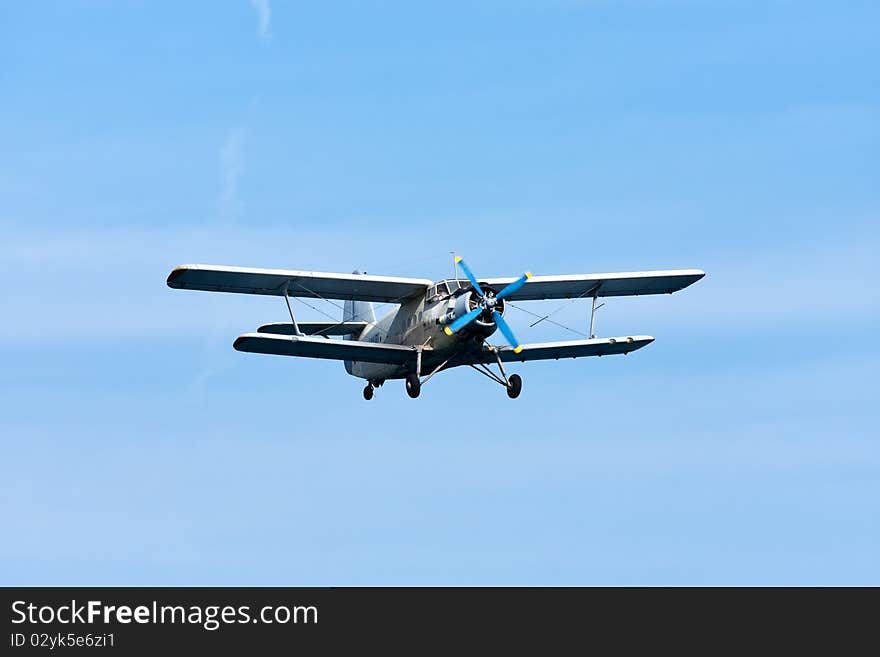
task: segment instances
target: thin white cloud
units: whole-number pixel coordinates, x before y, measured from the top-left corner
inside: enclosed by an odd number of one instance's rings
[[[271,9],[269,4],[269,0],[251,0],[251,4],[257,12],[258,18],[258,31],[261,38],[268,39],[270,35]]]
[[[232,223],[237,219],[242,207],[242,203],[238,196],[238,182],[244,170],[243,148],[244,144],[244,134],[242,130],[236,130],[229,133],[220,151],[220,164],[223,180],[221,192],[218,201],[218,216],[223,223]]]

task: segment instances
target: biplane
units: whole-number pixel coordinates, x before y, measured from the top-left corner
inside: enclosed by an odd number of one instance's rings
[[[417,399],[423,385],[437,373],[453,367],[470,366],[504,387],[510,399],[519,397],[523,381],[519,374],[507,374],[504,364],[537,360],[627,354],[653,342],[652,336],[595,337],[594,330],[598,299],[607,297],[664,294],[679,291],[704,277],[704,272],[697,269],[553,276],[533,276],[528,272],[517,278],[477,278],[462,259],[457,256],[455,278],[439,280],[369,275],[356,272],[348,274],[187,264],[174,269],[167,278],[169,288],[277,296],[285,300],[290,322],[264,324],[252,333],[241,334],[232,344],[237,351],[343,361],[347,374],[366,380],[363,396],[368,401],[387,380],[404,379],[407,395]],[[592,301],[587,339],[521,345],[504,317],[507,305],[513,302],[552,299],[583,299]],[[290,298],[344,301],[341,322],[297,321]],[[395,304],[394,308],[377,320],[372,303]],[[498,330],[508,344],[494,345],[487,341]],[[458,278],[458,266],[466,277]]]

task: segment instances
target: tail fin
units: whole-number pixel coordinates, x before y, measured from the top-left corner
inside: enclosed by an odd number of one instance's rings
[[[347,300],[344,302],[343,315],[343,321],[361,321],[369,323],[375,323],[375,313],[371,302],[354,300]],[[352,274],[362,274],[356,270]]]
[[[345,300],[343,308],[343,321],[362,321],[370,323],[375,323],[375,314],[373,306],[371,302],[352,300]],[[352,373],[352,361],[344,361],[346,371],[350,374]],[[355,335],[347,335],[342,339],[357,339],[361,336]],[[352,274],[360,274],[359,270],[354,270]]]

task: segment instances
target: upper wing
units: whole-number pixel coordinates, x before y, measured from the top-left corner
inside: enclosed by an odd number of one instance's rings
[[[532,344],[522,345],[522,350],[517,354],[510,346],[498,347],[498,352],[502,361],[506,362],[585,357],[619,354],[626,354],[650,344],[655,338],[648,336],[629,336],[627,337],[607,338]],[[484,347],[481,351],[464,354],[456,364],[495,363],[496,357],[492,350]]]
[[[703,271],[694,269],[680,270],[549,276],[532,276],[522,288],[505,298],[515,301],[589,297],[623,296],[670,293],[683,289],[705,276]],[[492,278],[479,281],[499,291],[516,278]]]
[[[376,302],[397,303],[406,298],[426,291],[432,282],[425,279],[349,274],[202,265],[183,265],[172,270],[167,280],[168,286],[174,288],[266,295],[283,295],[286,284],[288,296],[337,299],[353,299]]]
[[[412,347],[392,344],[381,344],[351,340],[332,340],[320,337],[285,336],[262,333],[249,333],[239,336],[234,343],[234,348],[239,351],[268,354],[339,360],[348,360],[373,363],[394,364],[415,363],[416,353]]]

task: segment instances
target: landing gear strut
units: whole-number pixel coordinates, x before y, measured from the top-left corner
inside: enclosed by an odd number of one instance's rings
[[[512,399],[518,398],[522,389],[522,378],[517,374],[512,374],[508,376],[504,368],[500,354],[497,348],[490,345],[487,345],[494,354],[496,359],[500,375],[491,371],[487,365],[483,363],[471,364],[470,367],[503,386],[506,390],[508,397]]]
[[[421,383],[420,378],[415,372],[411,372],[406,375],[405,382],[406,391],[410,398],[418,398],[421,390]]]

